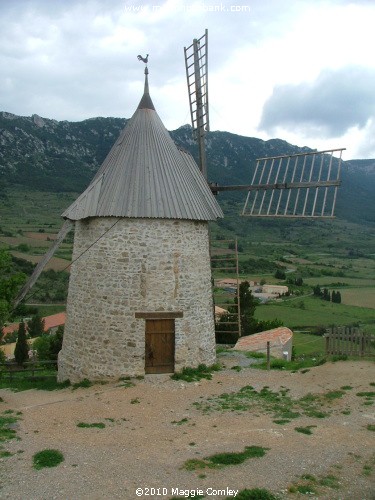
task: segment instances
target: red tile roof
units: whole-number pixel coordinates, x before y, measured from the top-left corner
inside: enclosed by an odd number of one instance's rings
[[[270,330],[257,333],[252,335],[241,337],[237,342],[234,348],[236,350],[250,351],[254,351],[258,349],[266,349],[267,341],[269,341],[271,347],[284,345],[286,343],[292,338],[293,332],[289,328],[285,327],[278,327]]]
[[[52,328],[55,328],[61,325],[64,325],[66,320],[66,312],[61,312],[63,313],[59,313],[49,316],[43,318],[45,322],[45,326],[44,331],[47,331]],[[3,328],[3,336],[5,336],[19,329],[19,323],[13,323]]]

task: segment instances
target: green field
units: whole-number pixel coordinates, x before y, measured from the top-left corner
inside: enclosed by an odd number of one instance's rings
[[[368,331],[375,332],[375,310],[370,308],[331,303],[315,297],[308,296],[276,303],[270,303],[265,305],[261,305],[256,308],[255,317],[259,320],[271,320],[276,318],[282,321],[284,325],[290,328],[298,328],[311,326],[332,325],[349,325],[354,323],[358,323]]]
[[[302,295],[280,302],[258,306],[255,315],[258,320],[278,319],[291,328],[351,324],[359,324],[368,331],[375,331],[375,228],[370,225],[365,226],[338,219],[330,221],[310,220],[263,220],[239,217],[242,204],[219,197],[218,201],[223,207],[226,218],[210,225],[211,242],[220,249],[215,253],[232,253],[231,249],[222,241],[238,239],[240,268],[250,261],[259,261],[259,267],[240,275],[242,279],[258,281],[264,280],[268,284],[285,284],[285,281],[276,279],[267,264],[271,263],[283,266],[287,278],[302,277],[304,286],[294,292]],[[62,225],[61,214],[76,197],[76,193],[60,193],[44,192],[24,187],[14,186],[6,189],[6,197],[0,198],[0,247],[8,248],[14,255],[35,263],[43,255]],[[65,269],[71,257],[73,231],[56,252],[48,267],[58,270]],[[331,290],[341,290],[342,304],[333,304],[307,295],[312,292],[311,287],[318,284]],[[224,303],[233,299],[233,295],[217,291],[218,301]],[[215,271],[214,278],[236,277],[228,271]]]

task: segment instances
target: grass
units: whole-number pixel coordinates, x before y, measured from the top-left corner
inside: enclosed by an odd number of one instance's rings
[[[305,495],[320,495],[319,487],[323,487],[333,489],[337,489],[341,487],[338,479],[336,476],[330,475],[323,476],[319,478],[307,473],[301,476],[301,480],[291,484],[288,489],[289,493],[299,493]]]
[[[189,418],[184,418],[178,421],[174,421],[170,422],[173,424],[180,425],[187,423],[189,420]]]
[[[370,431],[375,431],[375,424],[367,424],[366,429]]]
[[[171,379],[176,380],[182,380],[188,382],[192,382],[201,380],[202,378],[210,380],[212,379],[212,372],[218,371],[222,368],[217,364],[208,367],[204,364],[200,364],[197,368],[184,367],[181,372],[177,372],[171,375]]]
[[[12,374],[12,380],[9,379],[7,374],[4,374],[0,379],[0,389],[8,389],[17,392],[33,389],[50,391],[63,389],[71,385],[68,381],[61,383],[57,382],[57,375],[56,370],[49,370],[38,371],[38,377],[33,379],[30,375],[30,372],[26,373],[18,372]]]
[[[330,399],[325,397],[325,394],[308,394],[298,399],[292,399],[288,394],[288,390],[282,388],[278,391],[272,391],[266,386],[257,392],[251,385],[242,387],[238,392],[225,393],[207,398],[201,401],[193,403],[196,408],[204,413],[209,413],[213,411],[227,411],[244,412],[251,411],[255,412],[260,411],[272,415],[273,422],[279,425],[287,424],[292,420],[303,416],[320,419],[328,417],[333,410],[328,411],[323,408],[329,404]]]
[[[212,455],[201,460],[197,459],[192,459],[185,462],[184,467],[187,470],[196,470],[206,468],[218,468],[233,465],[238,465],[251,458],[259,458],[265,455],[268,448],[256,446],[246,446],[243,452],[238,452],[220,453]]]
[[[33,455],[33,467],[38,470],[45,468],[55,467],[64,461],[64,456],[60,451],[53,449],[45,449]]]
[[[306,333],[294,332],[293,337],[293,344],[295,351],[297,357],[303,355],[305,356],[310,355],[325,356],[325,341],[323,337]]]
[[[295,430],[300,433],[302,433],[308,435],[312,435],[311,427],[312,428],[317,426],[309,425],[311,426],[299,427],[295,427]]]
[[[340,390],[336,390],[334,391],[330,391],[324,395],[324,398],[328,400],[332,400],[341,398],[345,393],[344,391]]]
[[[0,416],[0,445],[5,442],[9,440],[17,438],[15,430],[11,426],[16,423],[19,419],[19,417],[10,413],[9,411],[4,411]]]
[[[315,326],[337,324],[335,325],[350,324],[358,322],[365,324],[373,324],[375,317],[375,312],[373,308],[354,306],[342,304],[337,304],[308,296],[304,296],[304,309],[302,315],[300,309],[293,307],[294,304],[292,300],[258,306],[255,312],[255,319],[267,321],[277,318],[290,328],[298,328],[306,326]]]
[[[271,359],[270,364],[270,368],[276,370],[283,370],[296,371],[301,370],[301,373],[305,373],[309,370],[307,369],[325,364],[326,358],[317,356],[319,357],[304,357],[300,359],[296,359],[292,361],[288,361],[283,359]],[[252,366],[252,368],[267,369],[267,364],[266,360],[262,362]]]
[[[337,477],[332,475],[329,475],[325,476],[319,480],[319,484],[322,486],[324,486],[329,488],[336,489],[340,488],[340,485]]]
[[[101,429],[105,428],[105,424],[100,422],[98,423],[91,423],[79,422],[77,425],[77,427],[82,428],[97,428]]]
[[[238,492],[236,496],[236,500],[276,500],[279,498],[269,491],[263,488],[255,488],[253,489],[245,489]],[[234,496],[226,497],[226,500],[233,500]]]
[[[93,384],[91,381],[86,378],[83,380],[72,385],[72,389],[75,390],[79,388],[88,388],[92,386]]]

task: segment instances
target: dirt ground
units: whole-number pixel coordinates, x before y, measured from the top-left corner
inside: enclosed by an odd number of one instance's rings
[[[174,496],[187,497],[188,489],[193,499],[200,489],[206,499],[222,499],[234,496],[234,490],[266,488],[282,498],[305,498],[303,494],[287,492],[289,487],[304,484],[303,475],[311,475],[316,486],[315,499],[375,499],[375,433],[366,427],[375,423],[375,406],[356,393],[375,390],[375,364],[364,361],[327,363],[304,372],[269,372],[249,367],[236,371],[230,367],[242,363],[234,356],[222,356],[226,369],[213,374],[213,379],[192,383],[174,381],[165,375],[149,375],[143,380],[134,380],[134,386],[126,387],[120,382],[73,390],[69,388],[52,392],[34,390],[16,393],[1,389],[0,411],[12,410],[23,413],[15,427],[20,440],[7,441],[4,448],[14,455],[1,459],[0,498],[20,499],[169,499]],[[225,411],[220,408],[205,414],[195,403],[207,402],[207,398],[224,393],[236,392],[250,384],[258,391],[267,386],[273,391],[288,388],[290,397],[296,399],[309,393],[322,394],[347,386],[342,397],[328,401],[323,410],[330,410],[330,415],[324,419],[303,416],[281,425],[274,423],[274,417],[256,406],[245,411]],[[239,452],[252,445],[268,448],[264,457],[247,459],[243,464],[214,469],[186,470],[183,464],[190,459],[201,459],[220,452]],[[46,448],[59,449],[66,459],[58,467],[35,470],[32,465],[33,454]],[[90,423],[105,423],[105,429],[76,427],[79,422]],[[311,436],[296,431],[295,427],[314,425]],[[328,477],[335,476],[336,486],[320,484]]]

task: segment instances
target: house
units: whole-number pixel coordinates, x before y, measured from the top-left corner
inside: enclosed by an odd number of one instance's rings
[[[291,360],[293,340],[293,331],[286,327],[280,327],[270,330],[261,332],[251,335],[242,337],[239,339],[234,347],[235,350],[248,351],[267,352],[267,342],[270,342],[270,348],[271,356],[282,359]]]

